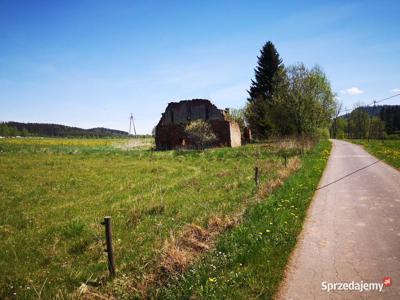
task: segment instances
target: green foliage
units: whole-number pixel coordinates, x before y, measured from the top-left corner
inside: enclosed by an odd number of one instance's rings
[[[19,130],[15,127],[11,125],[9,125],[5,123],[0,123],[0,136],[7,137],[24,136],[28,136],[29,134],[29,132],[24,128],[23,128],[20,130]]]
[[[339,117],[335,120],[336,122],[336,130],[337,134],[336,138],[342,139],[345,138],[345,134],[347,126],[347,119]]]
[[[368,137],[374,139],[381,139],[384,137],[385,131],[385,123],[380,118],[376,117],[372,117],[370,120],[369,124],[369,128]]]
[[[281,89],[274,97],[273,115],[274,129],[279,135],[296,135],[317,136],[320,128],[328,127],[335,111],[335,101],[333,92],[331,90],[330,84],[326,76],[318,66],[308,70],[302,63],[294,66],[289,66],[286,70],[287,77],[285,87]]]
[[[338,138],[370,139],[396,139],[396,133],[400,128],[399,122],[400,118],[400,106],[392,106],[388,105],[382,106],[376,106],[370,107],[357,104],[351,113],[340,117],[336,119],[332,126],[332,131],[336,125],[338,133]]]
[[[308,69],[302,64],[291,66],[285,68],[273,44],[269,42],[264,45],[258,60],[258,65],[255,71],[255,81],[253,81],[249,91],[250,96],[245,110],[245,116],[255,137],[262,140],[272,134],[282,136],[296,135],[301,136],[318,136],[319,128],[328,128],[335,113],[336,102],[329,82],[325,74],[318,66]]]
[[[272,42],[268,41],[261,50],[258,59],[258,64],[255,70],[255,80],[252,80],[249,92],[248,104],[247,104],[245,112],[246,118],[255,138],[259,139],[263,139],[267,137],[271,127],[269,111],[272,99],[276,91],[280,86],[284,79],[284,67],[277,51]]]
[[[227,119],[230,120],[237,122],[241,130],[242,133],[245,127],[246,127],[245,116],[245,108],[241,108],[239,109],[230,109],[228,116],[227,114]]]
[[[368,113],[361,107],[358,107],[352,111],[348,118],[339,118],[337,121],[338,132],[343,132],[342,136],[347,138],[364,139],[382,139],[386,137],[385,127],[385,123],[381,119],[377,117],[370,117]]]
[[[270,135],[272,126],[269,112],[270,110],[270,105],[263,98],[259,97],[255,99],[253,99],[246,104],[245,116],[251,130],[254,138],[258,140],[262,140],[266,139]]]
[[[85,231],[85,223],[81,220],[74,220],[62,226],[60,230],[61,235],[66,238],[71,238],[79,236]]]
[[[274,93],[279,84],[282,79],[280,72],[282,72],[284,67],[280,58],[279,54],[276,49],[274,45],[271,41],[268,41],[263,47],[260,51],[260,55],[258,58],[258,65],[255,70],[255,80],[252,80],[251,86],[249,92],[249,101],[256,99],[260,97],[268,102],[271,100]]]
[[[165,288],[157,292],[158,298],[165,299],[272,299],[282,279],[289,256],[296,243],[297,237],[301,230],[303,222],[306,216],[306,212],[324,169],[330,152],[330,143],[326,140],[320,142],[312,152],[305,155],[301,169],[291,176],[284,185],[263,201],[250,207],[246,212],[242,224],[221,236],[218,241],[215,251],[206,256],[190,270],[181,276],[171,280]]]
[[[67,137],[128,137],[128,133],[123,131],[110,129],[106,128],[99,128],[85,129],[57,124],[35,123],[8,122],[3,124],[17,131],[9,135],[10,136],[20,135],[23,136],[31,135],[40,136]],[[0,127],[0,136],[1,134],[1,125]]]
[[[185,126],[185,133],[189,140],[190,144],[192,144],[198,149],[203,149],[212,145],[216,140],[216,136],[212,130],[210,124],[203,120],[199,119],[191,122]]]
[[[367,112],[365,112],[362,108],[358,107],[351,112],[350,117],[348,121],[348,127],[349,137],[354,138],[362,139],[364,138],[368,138],[368,133],[370,121],[370,118]]]
[[[318,128],[317,131],[317,138],[320,139],[329,139],[330,137],[329,129],[325,127],[326,128]]]
[[[385,123],[387,133],[390,134],[400,133],[400,105],[395,105],[391,106],[383,106],[380,111],[379,115],[381,120]]]

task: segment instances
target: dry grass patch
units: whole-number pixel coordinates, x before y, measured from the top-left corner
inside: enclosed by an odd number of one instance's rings
[[[171,234],[171,237],[165,241],[161,251],[161,258],[154,272],[147,275],[142,282],[135,284],[129,283],[129,279],[124,281],[124,291],[131,290],[135,294],[139,294],[141,298],[148,298],[148,289],[154,287],[161,287],[166,281],[183,273],[204,253],[211,250],[215,245],[217,236],[224,231],[233,227],[238,223],[241,216],[226,216],[222,217],[214,216],[210,217],[205,228],[196,224],[187,224],[179,235],[175,235]]]
[[[72,296],[73,299],[84,300],[115,300],[117,299],[110,295],[105,295],[100,293],[93,288],[85,284],[82,284],[75,292]]]
[[[216,176],[220,177],[224,177],[232,175],[231,174],[231,172],[229,171],[222,171],[217,173],[216,172]]]
[[[279,151],[289,152],[291,151],[302,152],[307,151],[311,149],[315,146],[316,142],[314,139],[308,138],[283,138],[285,139],[280,139],[275,142],[274,143],[274,147]]]
[[[291,173],[295,171],[301,167],[301,160],[296,156],[288,159],[287,164],[288,165],[284,168],[279,168],[277,171],[278,176],[283,179],[287,178]]]
[[[297,156],[295,157],[291,157],[289,160],[288,158],[287,167],[279,168],[277,171],[277,178],[266,181],[257,192],[258,199],[265,199],[272,191],[281,186],[286,178],[292,173],[301,167],[301,161]]]
[[[162,253],[159,270],[162,277],[174,276],[182,273],[203,253],[211,249],[214,245],[217,235],[228,229],[233,227],[239,220],[238,216],[233,217],[227,216],[222,218],[215,216],[209,218],[206,229],[196,224],[191,224],[186,226],[178,237],[171,236],[171,238],[165,241]]]
[[[259,190],[257,194],[257,195],[259,199],[263,199],[268,195],[276,188],[282,185],[283,183],[283,182],[280,178],[276,178],[265,183]]]
[[[165,205],[161,204],[157,204],[148,208],[140,209],[136,208],[131,211],[127,224],[129,226],[136,226],[144,217],[149,216],[154,216],[163,214],[165,210]]]

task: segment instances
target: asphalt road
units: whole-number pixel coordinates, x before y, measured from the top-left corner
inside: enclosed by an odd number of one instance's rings
[[[297,245],[291,257],[284,280],[277,295],[279,299],[400,299],[400,172],[371,156],[360,146],[342,141],[333,140],[333,148],[325,171],[314,198]],[[322,283],[361,282],[373,282],[382,283],[385,277],[391,277],[392,286],[384,287],[382,292],[372,291],[364,292],[339,290],[328,292],[321,289],[328,287]]]

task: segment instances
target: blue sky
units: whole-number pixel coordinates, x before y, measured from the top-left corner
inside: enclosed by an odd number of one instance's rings
[[[149,133],[158,121],[168,102],[182,99],[209,98],[219,107],[241,107],[245,104],[249,85],[260,49],[266,41],[272,40],[286,65],[303,62],[308,66],[320,65],[330,79],[333,88],[348,109],[358,101],[368,103],[400,92],[400,1],[167,1],[36,1],[0,0],[0,120],[58,123],[88,128],[98,126],[128,130],[130,111],[134,114],[139,133]],[[383,103],[400,105],[400,96]]]

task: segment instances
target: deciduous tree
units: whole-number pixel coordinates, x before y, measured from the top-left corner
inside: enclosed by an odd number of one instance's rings
[[[316,66],[309,70],[302,64],[298,64],[293,66],[289,66],[286,70],[287,75],[285,84],[273,98],[273,112],[274,128],[276,132],[282,135],[305,135],[312,136],[317,134],[318,130],[324,128],[328,128],[335,112],[336,102],[330,84],[326,76],[320,68]]]

